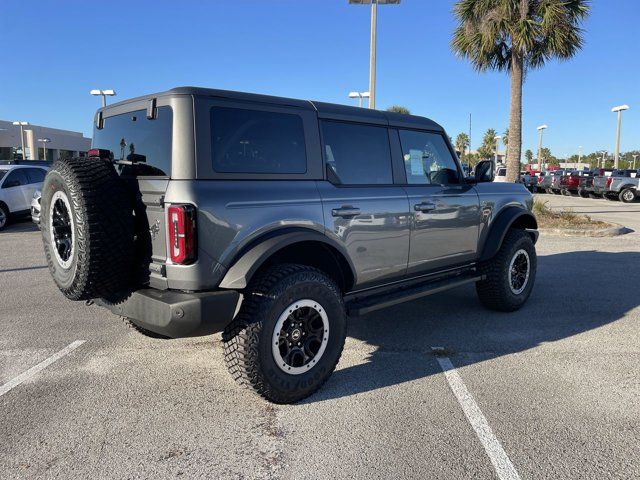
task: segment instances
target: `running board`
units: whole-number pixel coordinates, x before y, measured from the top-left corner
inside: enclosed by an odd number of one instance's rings
[[[467,275],[460,277],[449,278],[395,291],[384,295],[358,300],[347,303],[347,311],[350,316],[361,316],[377,310],[393,306],[402,303],[438,293],[482,280],[485,276],[477,275],[474,271],[474,275]]]

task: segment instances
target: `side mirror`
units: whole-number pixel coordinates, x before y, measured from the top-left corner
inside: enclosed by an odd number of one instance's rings
[[[493,166],[493,161],[489,160],[485,160],[478,163],[475,168],[475,181],[478,183],[489,182],[493,182],[495,177],[495,172]]]

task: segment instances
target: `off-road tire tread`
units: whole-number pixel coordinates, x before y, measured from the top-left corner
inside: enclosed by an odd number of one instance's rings
[[[279,291],[287,291],[287,279],[297,274],[306,274],[306,279],[320,282],[331,289],[340,301],[344,310],[341,293],[335,283],[320,270],[308,266],[293,264],[281,264],[267,269],[253,280],[245,292],[241,308],[235,319],[227,326],[222,335],[224,359],[229,372],[236,382],[243,387],[250,389],[264,398],[275,403],[285,404],[301,400],[296,391],[288,395],[273,389],[266,380],[260,367],[258,347],[262,325],[261,319],[268,309],[270,301],[274,298],[273,293],[274,287]],[[335,362],[323,379],[306,396],[310,395],[319,389],[326,381],[335,368],[341,356],[344,343],[342,338],[340,351]]]
[[[500,249],[496,255],[488,261],[482,263],[479,267],[479,272],[487,278],[476,283],[476,289],[478,297],[483,306],[492,310],[510,312],[518,310],[523,305],[520,303],[514,303],[510,297],[504,294],[505,277],[511,257],[513,246],[522,238],[528,238],[531,242],[531,238],[527,232],[521,229],[510,229],[506,234]],[[533,278],[528,281],[532,282],[536,279]]]
[[[56,172],[64,179],[75,219],[75,253],[78,257],[75,278],[68,288],[59,287],[66,297],[73,300],[82,300],[100,297],[107,297],[127,288],[131,277],[134,235],[134,223],[132,204],[128,191],[111,163],[105,160],[90,158],[68,158],[54,162],[50,170]],[[48,205],[44,205],[41,213],[42,225],[48,225]],[[49,267],[53,269],[53,252],[47,252]]]

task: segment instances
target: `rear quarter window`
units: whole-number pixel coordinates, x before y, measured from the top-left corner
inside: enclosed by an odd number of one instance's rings
[[[307,162],[303,120],[299,115],[287,113],[224,107],[212,107],[210,114],[213,168],[216,172],[225,173],[266,174],[302,174],[307,172]]]
[[[103,129],[94,128],[93,148],[97,148],[109,150],[115,160],[136,160],[136,166],[119,168],[124,176],[129,173],[139,176],[157,176],[168,177],[171,173],[171,159],[173,114],[171,108],[167,106],[157,107],[157,115],[155,119],[147,119],[145,110],[139,110],[104,118]]]

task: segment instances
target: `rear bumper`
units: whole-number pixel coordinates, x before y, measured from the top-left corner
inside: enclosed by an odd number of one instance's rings
[[[189,293],[167,290],[161,290],[149,288],[136,291],[126,300],[117,304],[111,304],[99,303],[109,309],[114,313],[127,317],[135,324],[148,330],[172,338],[206,335],[222,331],[231,321],[234,317],[241,301],[241,296],[238,292],[231,290],[225,290],[206,292]]]

